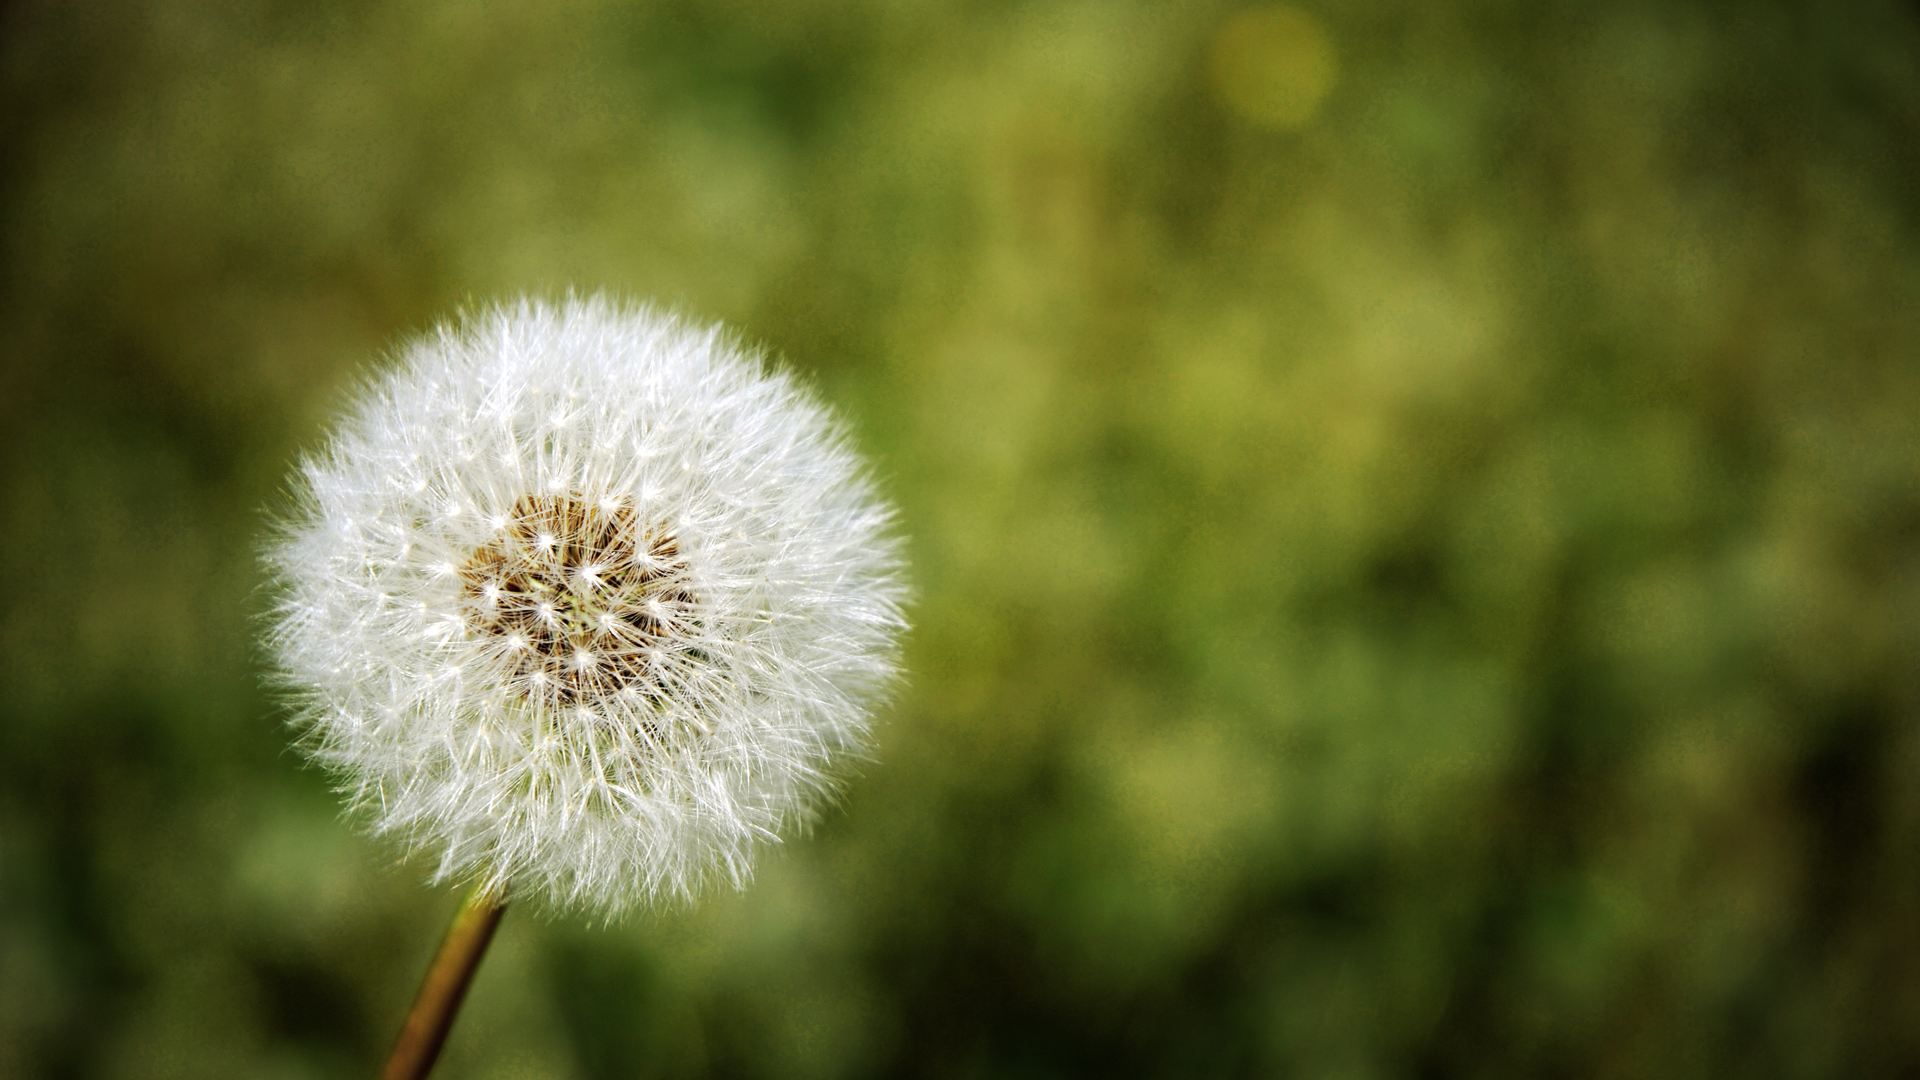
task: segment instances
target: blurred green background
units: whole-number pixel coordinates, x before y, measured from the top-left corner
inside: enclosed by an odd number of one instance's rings
[[[286,748],[285,711],[261,685],[259,539],[291,466],[382,347],[473,300],[574,286],[647,296],[733,323],[786,356],[850,417],[904,513],[919,590],[907,688],[882,725],[878,756],[815,835],[772,852],[748,892],[607,928],[510,915],[443,1062],[444,1076],[1855,1076],[1920,1070],[1920,11],[1911,5],[989,3],[69,4],[27,0],[0,11],[0,527],[12,553],[0,613],[0,1076],[287,1078],[366,1075],[385,1049],[456,896],[345,824],[325,779]]]

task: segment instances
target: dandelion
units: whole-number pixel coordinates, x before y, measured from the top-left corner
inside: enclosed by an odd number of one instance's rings
[[[904,588],[891,516],[838,423],[805,389],[720,330],[602,298],[551,304],[522,300],[438,329],[404,346],[393,371],[369,383],[322,453],[302,465],[298,506],[269,557],[281,589],[272,644],[296,701],[304,748],[331,771],[377,833],[398,835],[432,858],[435,879],[469,880],[476,887],[432,974],[452,979],[446,1022],[508,895],[611,918],[635,906],[690,901],[715,884],[744,885],[758,848],[810,820],[833,785],[837,764],[863,751],[870,709],[895,677]]]

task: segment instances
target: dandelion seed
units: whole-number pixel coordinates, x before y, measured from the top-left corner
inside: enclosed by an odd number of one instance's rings
[[[368,385],[323,452],[301,469],[300,504],[270,556],[283,591],[273,641],[286,681],[297,689],[303,742],[381,832],[403,836],[433,856],[437,876],[609,916],[637,905],[691,899],[714,884],[744,884],[759,846],[813,816],[843,761],[865,747],[869,711],[894,680],[904,589],[890,517],[838,424],[808,391],[723,334],[648,309],[599,299],[501,306],[406,344],[393,372]]]

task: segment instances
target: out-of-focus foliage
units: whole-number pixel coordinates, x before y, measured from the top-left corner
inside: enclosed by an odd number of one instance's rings
[[[258,539],[290,465],[383,345],[472,299],[577,286],[651,296],[740,326],[783,353],[849,415],[903,509],[920,587],[907,687],[839,814],[772,857],[747,893],[606,929],[510,916],[443,1062],[446,1076],[1855,1075],[1920,1068],[1920,22],[1912,5],[1380,4],[734,2],[696,5],[25,2],[0,12],[0,537],[0,1076],[362,1076],[383,1051],[455,896],[421,887],[423,868],[343,825],[325,781],[285,749],[284,713],[260,684]]]

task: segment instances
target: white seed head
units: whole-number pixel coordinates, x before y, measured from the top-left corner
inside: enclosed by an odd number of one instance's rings
[[[836,421],[805,389],[724,334],[650,309],[590,298],[554,305],[522,300],[438,329],[404,346],[394,371],[368,384],[324,451],[301,468],[298,507],[269,555],[281,589],[272,642],[285,680],[295,688],[304,747],[335,774],[378,832],[401,835],[437,859],[436,878],[459,877],[611,916],[635,904],[690,899],[713,882],[745,883],[758,845],[811,818],[844,758],[863,752],[870,709],[894,681],[905,588],[892,518]]]

